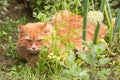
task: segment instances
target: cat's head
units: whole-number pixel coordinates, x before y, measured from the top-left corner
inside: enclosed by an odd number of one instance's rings
[[[26,51],[30,53],[38,53],[40,49],[41,46],[46,46],[49,42],[49,38],[48,40],[47,38],[51,36],[52,32],[52,25],[46,23],[40,22],[36,23],[29,23],[25,25],[19,25],[18,28],[19,33],[18,40],[17,44],[19,49],[25,51],[26,53]],[[45,40],[46,38],[47,40]]]

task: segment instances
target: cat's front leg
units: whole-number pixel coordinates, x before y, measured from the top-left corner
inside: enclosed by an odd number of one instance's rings
[[[33,67],[37,65],[36,62],[37,64],[38,58],[38,54],[34,55],[31,55],[31,57],[28,62],[27,65],[31,67]]]

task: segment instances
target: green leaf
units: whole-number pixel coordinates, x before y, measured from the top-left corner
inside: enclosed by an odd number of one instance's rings
[[[74,54],[69,55],[66,59],[66,61],[70,62],[70,63],[74,62],[74,61],[76,58]]]
[[[80,69],[77,65],[78,64],[74,64],[70,66],[68,67],[70,68],[62,70],[61,75],[61,76],[70,77],[71,76],[78,77],[81,71],[81,67]]]
[[[106,0],[101,0],[100,11],[103,12],[104,10],[104,6],[106,2]]]
[[[8,39],[11,43],[13,39],[12,36],[9,36]]]
[[[120,21],[120,9],[119,9],[116,20],[115,21],[115,26],[114,27],[112,39],[114,39],[111,41],[114,41],[115,34],[119,28],[120,26],[119,27]]]
[[[88,73],[86,72],[88,71],[83,70],[85,71],[83,71],[79,74],[81,79],[79,80],[89,80],[89,76],[90,77]]]
[[[107,64],[111,59],[107,58],[103,58],[99,60],[99,63],[103,65]]]
[[[99,43],[95,45],[94,45],[92,49],[93,53],[97,53],[97,54],[101,53],[105,51],[106,47],[104,43]]]
[[[110,73],[110,69],[104,69],[102,70],[97,72],[97,76],[101,79],[105,79],[107,75],[111,74]]]
[[[38,0],[36,1],[37,5],[41,5],[41,1]]]
[[[2,31],[2,34],[0,34],[1,35],[7,35],[8,33],[4,31]]]
[[[62,69],[61,76],[67,76],[69,72],[69,70],[65,69],[63,71]]]
[[[82,53],[80,54],[82,59],[86,61],[86,62],[90,64],[94,64],[98,61],[94,58],[96,57],[91,53]]]

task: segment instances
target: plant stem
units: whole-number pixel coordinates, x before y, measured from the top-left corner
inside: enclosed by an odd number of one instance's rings
[[[87,22],[87,18],[88,6],[89,0],[84,0],[84,12],[83,25],[83,34],[82,38],[85,42],[86,38],[86,32]]]
[[[97,26],[96,26],[94,35],[93,44],[96,44],[97,43],[97,39],[99,31],[100,25],[101,24],[97,23]]]
[[[93,44],[96,44],[97,42],[98,33],[99,33],[100,24],[98,23],[96,27],[94,35]],[[100,11],[103,12],[104,10],[104,6],[106,2],[106,0],[102,0],[100,8]]]
[[[91,0],[92,2],[92,6],[93,10],[95,10],[94,6],[94,2],[95,1]]]

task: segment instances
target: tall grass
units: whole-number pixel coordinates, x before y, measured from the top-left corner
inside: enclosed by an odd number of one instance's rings
[[[91,0],[92,4],[92,9],[95,10],[94,2],[95,1]]]
[[[109,2],[110,1],[106,0],[106,5],[104,11],[105,9],[105,14],[109,28],[108,33],[109,37],[109,41],[108,39],[110,47],[112,47],[113,42],[115,34],[117,33],[117,31],[119,28],[120,18],[119,20],[120,16],[120,9],[118,12],[117,18],[115,19],[115,23],[113,20],[111,11],[110,7]]]
[[[120,28],[119,24],[120,26],[120,9],[119,9],[117,17],[115,21],[115,24],[113,32],[112,41],[113,41],[116,33],[117,31],[119,35],[120,33],[120,32],[118,32]]]
[[[108,34],[109,36],[109,43],[111,46],[112,41],[113,29],[113,25],[114,27],[112,20],[112,16],[110,6],[108,0],[106,2],[105,10],[105,14],[109,28]]]

